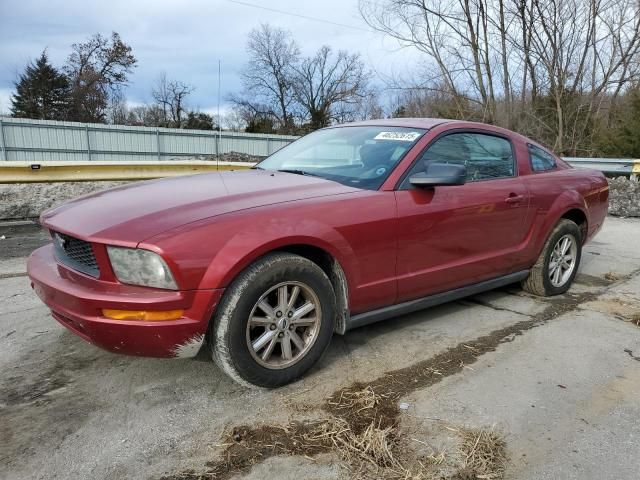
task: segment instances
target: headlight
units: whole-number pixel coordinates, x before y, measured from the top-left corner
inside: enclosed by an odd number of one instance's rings
[[[162,258],[157,253],[142,249],[116,247],[108,246],[107,249],[111,264],[115,274],[119,281],[129,284],[161,288],[166,289],[177,290],[177,286],[170,270]]]

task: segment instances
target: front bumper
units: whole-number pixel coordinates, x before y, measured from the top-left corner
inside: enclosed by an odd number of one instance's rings
[[[53,246],[49,244],[33,252],[28,261],[27,268],[32,287],[41,300],[51,309],[53,317],[64,326],[87,341],[109,351],[131,355],[157,357],[191,357],[196,355],[203,343],[210,318],[223,293],[222,289],[173,291],[127,285],[99,280],[69,269],[57,263],[54,257]],[[101,315],[102,309],[133,310],[169,310],[184,309],[184,315],[181,319],[166,321],[128,321],[107,319]]]

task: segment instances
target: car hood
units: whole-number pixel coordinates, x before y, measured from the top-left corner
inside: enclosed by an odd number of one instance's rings
[[[255,169],[202,174],[169,178],[130,184],[83,196],[46,211],[41,216],[41,223],[47,228],[69,234],[85,240],[116,245],[131,246],[160,233],[185,224],[203,219],[250,208],[316,197],[348,193],[358,190],[335,182],[309,176]]]

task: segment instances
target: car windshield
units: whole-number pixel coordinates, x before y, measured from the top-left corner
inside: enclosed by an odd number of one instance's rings
[[[407,152],[427,130],[401,127],[354,126],[323,129],[307,135],[278,151],[258,164],[256,168],[269,170],[282,171],[303,175],[317,176],[351,186],[366,189],[378,189]]]

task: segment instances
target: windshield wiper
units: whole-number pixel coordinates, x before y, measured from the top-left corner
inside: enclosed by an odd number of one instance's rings
[[[319,175],[302,170],[298,169],[279,169],[278,172],[290,173],[299,175],[308,176],[315,176],[315,177],[319,176]]]

